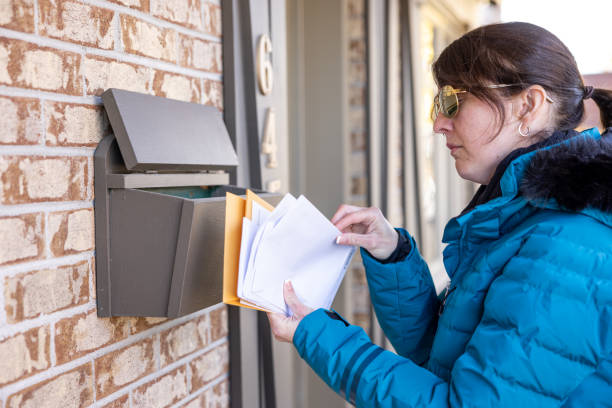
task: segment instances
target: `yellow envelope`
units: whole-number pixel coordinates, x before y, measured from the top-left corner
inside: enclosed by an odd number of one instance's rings
[[[250,190],[247,189],[246,200],[245,216],[250,220],[252,219],[252,211],[253,205],[252,205],[254,201],[264,208],[269,211],[273,211],[275,207],[269,204],[269,203],[262,199]]]
[[[228,192],[226,194],[225,230],[224,249],[223,276],[223,303],[258,310],[264,310],[259,308],[246,305],[241,303],[240,299],[237,295],[237,289],[241,240],[242,236],[242,220],[246,215],[249,220],[252,216],[252,202],[255,201],[266,209],[271,211],[275,208],[251,191],[247,189],[247,199]]]

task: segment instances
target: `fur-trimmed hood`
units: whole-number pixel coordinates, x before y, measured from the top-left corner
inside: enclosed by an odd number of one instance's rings
[[[574,136],[569,140],[537,152],[529,162],[520,186],[520,191],[525,198],[532,200],[545,200],[554,199],[562,207],[575,211],[580,211],[587,207],[592,207],[608,213],[612,213],[612,128],[610,128],[599,138]]]

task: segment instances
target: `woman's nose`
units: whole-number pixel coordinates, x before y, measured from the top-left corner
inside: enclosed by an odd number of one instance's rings
[[[433,126],[433,131],[436,133],[448,133],[450,130],[452,126],[452,119],[448,118],[442,114],[440,114],[434,119]]]

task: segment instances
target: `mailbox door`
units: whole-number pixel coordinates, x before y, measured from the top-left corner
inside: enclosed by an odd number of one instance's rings
[[[110,211],[109,222],[110,260],[110,316],[166,316],[175,258],[176,246],[183,203],[183,198],[134,189],[111,189],[109,200]],[[98,283],[102,285],[102,277],[98,277]]]

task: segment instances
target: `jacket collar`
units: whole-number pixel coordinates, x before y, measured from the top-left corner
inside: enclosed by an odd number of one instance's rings
[[[612,183],[608,180],[612,164],[611,129],[602,138],[596,127],[582,132],[567,131],[567,137],[562,137],[560,142],[551,144],[518,156],[507,165],[499,182],[501,195],[449,221],[444,231],[443,242],[450,242],[459,238],[463,229],[469,224],[471,237],[494,239],[500,236],[500,226],[512,217],[525,212],[528,203],[533,207],[556,209],[571,209],[592,217],[612,227]],[[586,191],[599,190],[596,194],[570,194],[576,186],[582,186]],[[583,171],[578,171],[580,165],[584,167]],[[569,208],[568,203],[574,206]]]

